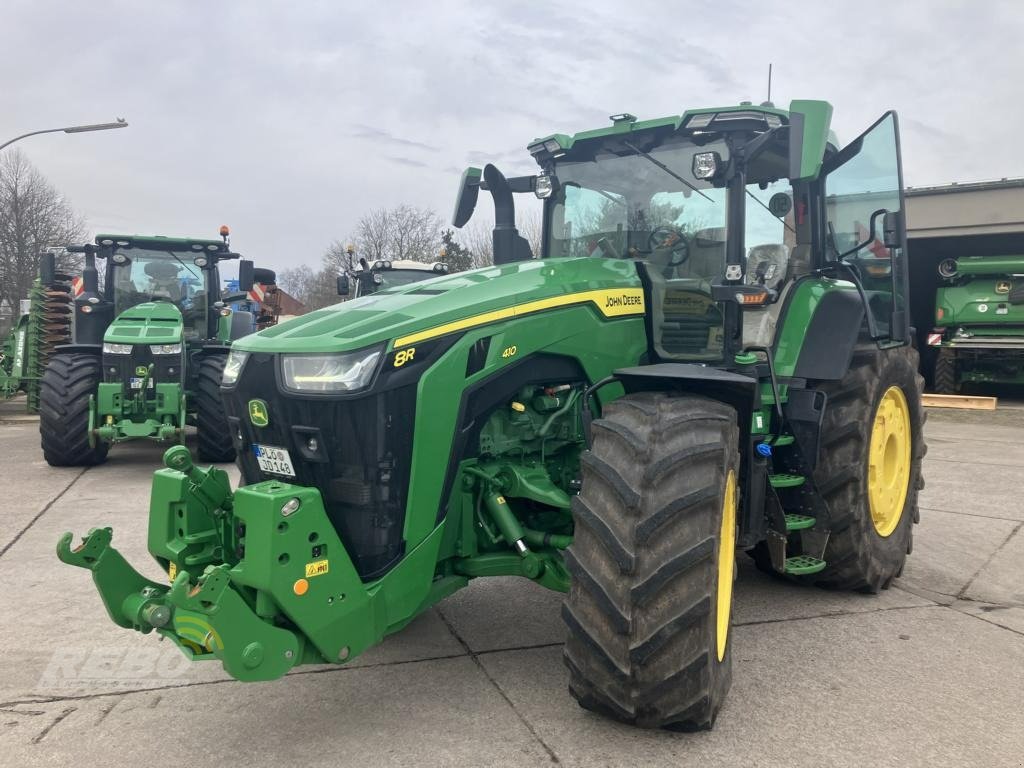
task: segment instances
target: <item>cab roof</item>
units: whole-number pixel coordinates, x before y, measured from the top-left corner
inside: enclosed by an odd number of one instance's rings
[[[95,239],[96,245],[102,245],[106,241],[112,241],[117,244],[124,244],[120,247],[139,248],[153,250],[193,250],[193,245],[198,246],[197,250],[208,250],[210,245],[217,246],[218,250],[229,250],[222,240],[216,239],[185,238],[145,235],[98,234]]]

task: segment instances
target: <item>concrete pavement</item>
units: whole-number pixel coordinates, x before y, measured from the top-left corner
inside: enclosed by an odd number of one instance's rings
[[[350,666],[302,668],[273,684],[243,685],[228,679],[216,664],[190,664],[169,644],[120,629],[109,623],[87,574],[59,564],[53,550],[61,532],[112,524],[120,551],[155,579],[162,576],[145,551],[149,477],[162,452],[154,446],[132,445],[113,450],[107,465],[87,470],[52,470],[41,460],[36,423],[10,403],[0,404],[0,461],[7,502],[0,529],[0,765],[246,764],[250,766],[512,765],[1007,766],[1024,765],[1024,532],[1024,448],[1018,414],[930,414],[921,521],[904,575],[887,592],[875,597],[800,587],[766,577],[741,558],[735,608],[733,687],[713,732],[696,734],[653,733],[627,728],[582,711],[568,695],[561,651],[560,596],[516,579],[482,580],[450,598]]]

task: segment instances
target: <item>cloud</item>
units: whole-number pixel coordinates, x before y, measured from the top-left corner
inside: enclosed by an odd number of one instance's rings
[[[835,105],[834,126],[842,141],[852,139],[889,107],[900,110],[907,184],[1024,175],[1024,156],[991,148],[1016,146],[1024,105],[1013,99],[1024,64],[1024,17],[1015,1],[997,0],[979,5],[868,0],[853,4],[768,5],[747,0],[721,0],[698,7],[659,0],[488,3],[454,0],[362,4],[273,0],[255,5],[183,2],[141,5],[127,0],[55,1],[7,3],[0,32],[0,70],[6,72],[0,138],[50,126],[127,117],[132,127],[107,133],[39,136],[18,145],[97,229],[207,236],[229,222],[237,250],[273,268],[316,263],[330,242],[352,231],[363,211],[404,203],[449,211],[462,167],[493,162],[512,176],[535,168],[525,148],[534,137],[600,128],[611,114],[628,111],[644,119],[679,114],[689,107],[726,105],[765,98],[768,63],[774,64],[773,98],[782,106],[791,98],[826,98]],[[117,20],[117,42],[111,45],[111,20]]]
[[[423,150],[431,152],[439,152],[439,147],[416,141],[398,137],[383,129],[362,125],[356,125],[354,131],[349,134],[355,138],[366,139],[373,142]]]

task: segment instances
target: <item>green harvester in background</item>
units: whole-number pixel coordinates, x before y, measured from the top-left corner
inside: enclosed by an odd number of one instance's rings
[[[222,295],[218,264],[240,256],[229,249],[227,227],[221,227],[221,240],[115,235],[98,235],[94,244],[68,248],[85,256],[81,288],[74,299],[73,343],[58,347],[46,366],[40,393],[40,432],[44,457],[52,466],[79,466],[103,463],[111,445],[136,438],[184,443],[186,424],[197,426],[199,456],[206,461],[222,462],[234,460],[235,453],[218,387],[231,343],[254,329],[250,312],[233,312],[227,305],[250,291],[255,280],[273,283],[272,272],[254,269],[251,261],[240,261],[239,294]],[[106,261],[105,281],[100,291],[96,258]]]
[[[702,109],[643,123],[624,113],[599,130],[540,138],[527,147],[539,166],[537,175],[507,179],[493,164],[464,173],[453,224],[468,222],[482,188],[495,207],[494,266],[396,287],[303,316],[236,342],[224,369],[222,393],[244,485],[232,491],[225,471],[196,467],[185,447],[171,447],[153,481],[148,546],[171,585],[140,576],[112,546],[110,528],[94,528],[74,550],[69,532],[57,546],[61,560],[90,570],[110,617],[120,626],[163,635],[195,659],[218,659],[230,675],[243,681],[273,680],[300,664],[347,663],[474,578],[516,575],[564,593],[570,692],[582,706],[642,727],[710,728],[731,683],[733,648],[730,629],[736,551],[748,551],[763,570],[833,588],[878,592],[899,576],[910,548],[924,451],[918,353],[909,345],[904,209],[897,120],[891,111],[842,150],[830,133],[831,106],[821,101],[794,101],[786,111],[768,104]],[[538,259],[515,227],[514,194],[532,194],[543,201],[543,245]]]
[[[944,259],[937,268],[945,284],[936,289],[935,327],[928,338],[928,345],[939,348],[933,371],[933,383],[936,391],[943,394],[957,394],[963,385],[974,383],[1024,384],[1024,256],[972,256]]]

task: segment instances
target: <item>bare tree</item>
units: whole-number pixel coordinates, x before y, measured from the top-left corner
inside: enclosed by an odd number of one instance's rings
[[[484,218],[477,218],[457,233],[457,240],[472,253],[472,269],[493,265],[493,237],[492,232],[493,222]],[[540,211],[529,210],[517,212],[517,227],[521,235],[529,242],[534,258],[540,258],[542,243],[542,220]]]
[[[306,265],[299,266],[281,271],[278,275],[278,285],[284,290],[307,306],[310,311],[322,308],[337,303],[341,300],[338,296],[336,290],[336,273],[328,269],[317,271]]]
[[[439,257],[442,227],[441,220],[433,210],[402,204],[390,209],[376,209],[362,216],[357,224],[355,237],[356,257],[362,257],[368,261],[408,259],[425,262],[436,261]]]
[[[75,213],[68,201],[28,160],[24,154],[15,149],[5,151],[0,157],[0,306],[6,305],[16,309],[20,299],[27,297],[33,281],[38,274],[39,254],[46,249],[82,241],[87,237],[87,229],[83,219]],[[65,270],[72,268],[74,261],[64,254],[58,261],[59,267]]]

